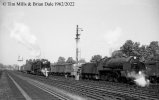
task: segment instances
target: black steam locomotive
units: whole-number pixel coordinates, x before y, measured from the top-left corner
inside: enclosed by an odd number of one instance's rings
[[[49,71],[50,71],[51,66],[50,68],[50,62],[46,59],[38,59],[34,60],[36,59],[33,60],[29,59],[31,60],[26,60],[26,64],[22,66],[21,67],[21,71],[28,73],[36,74],[39,75],[43,75],[43,74],[42,70],[46,70],[45,69]]]
[[[82,65],[81,72],[81,77],[85,79],[97,79],[110,81],[119,82],[128,82],[132,81],[132,77],[131,79],[128,75],[130,72],[139,73],[139,71],[145,71],[146,69],[145,65],[142,61],[141,63],[138,58],[134,57],[124,57],[120,58],[104,58],[99,61],[100,62],[91,63],[87,63]]]

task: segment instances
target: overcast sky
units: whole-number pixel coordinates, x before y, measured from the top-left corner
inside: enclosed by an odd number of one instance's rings
[[[80,56],[88,61],[90,60],[93,55],[99,54],[103,56],[110,56],[112,51],[119,48],[125,41],[130,39],[135,42],[139,42],[142,44],[148,44],[152,41],[159,41],[159,0],[72,0],[70,1],[75,2],[75,6],[71,7],[59,7],[55,6],[45,7],[47,6],[39,7],[17,7],[19,6],[11,7],[6,7],[2,6],[2,2],[7,0],[0,0],[1,1],[0,8],[0,63],[7,64],[16,64],[17,62],[18,56],[23,56],[24,60],[31,58],[34,58],[40,55],[40,58],[45,58],[55,63],[60,55],[66,58],[71,57],[75,58],[75,54],[76,42],[75,44],[76,24],[85,31],[80,32],[81,36],[80,43]],[[45,0],[29,0],[40,2]],[[50,0],[51,2],[60,1],[58,0]],[[59,0],[61,1],[65,2],[70,0]],[[18,1],[16,0],[8,0],[9,1]],[[28,0],[22,0],[26,2]]]

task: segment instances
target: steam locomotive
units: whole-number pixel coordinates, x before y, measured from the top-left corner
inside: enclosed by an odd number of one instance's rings
[[[119,82],[131,82],[132,80],[133,79],[128,76],[128,75],[130,72],[139,73],[139,71],[145,71],[146,69],[146,68],[143,62],[140,62],[138,58],[134,57],[124,57],[120,58],[104,58],[99,61],[100,62],[91,63],[87,63],[82,65],[81,72],[81,77],[84,79],[97,79],[110,81]]]
[[[28,73],[39,75],[43,75],[43,70],[45,69],[49,71],[50,71],[51,67],[50,66],[50,62],[46,59],[38,59],[34,60],[36,59],[33,60],[29,59],[31,60],[26,60],[26,65],[25,63],[22,67],[21,65],[21,71]]]

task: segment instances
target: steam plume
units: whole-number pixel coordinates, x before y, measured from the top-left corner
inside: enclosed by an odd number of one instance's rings
[[[119,42],[120,38],[123,34],[123,32],[122,28],[118,27],[114,28],[116,29],[110,30],[107,32],[106,31],[106,35],[105,33],[103,37],[104,37],[104,39],[108,45],[106,46],[109,48],[108,53],[109,56],[111,56],[113,51],[119,48]]]
[[[26,48],[30,50],[32,56],[36,57],[40,57],[41,54],[40,49],[36,42],[36,40],[37,40],[35,36],[30,33],[30,30],[25,24],[21,23],[17,23],[17,22],[13,24],[13,30],[12,28],[10,36],[15,39],[20,43],[26,47]]]
[[[138,72],[140,73],[137,73],[133,71],[133,72],[128,73],[128,77],[134,78],[134,82],[138,85],[142,87],[148,86],[149,84],[149,80],[145,78],[145,74],[141,71]]]
[[[104,35],[104,37],[106,41],[109,45],[114,45],[117,41],[118,43],[118,41],[122,35],[123,33],[122,34],[122,29],[119,27],[117,27],[113,30],[111,30],[107,32],[108,33]]]

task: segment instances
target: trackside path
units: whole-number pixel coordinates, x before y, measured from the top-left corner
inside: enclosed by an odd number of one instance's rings
[[[8,82],[8,78],[5,72],[4,71],[0,71],[1,76],[0,79],[0,100],[16,100],[13,95],[12,92],[11,88],[10,87]],[[21,98],[21,100],[22,100],[22,99]]]
[[[22,81],[28,84],[31,84],[29,85],[35,88],[37,88],[40,90],[38,91],[43,91],[48,94],[53,96],[54,98],[55,99],[51,98],[49,99],[47,98],[47,100],[86,100],[87,99],[82,97],[66,92],[68,91],[61,90],[52,86],[49,85],[42,82],[40,82],[36,80],[26,77],[19,75],[15,73],[9,73],[11,77],[12,76],[16,81],[17,79]],[[38,100],[46,100],[46,99],[35,99]],[[28,93],[28,95],[32,95],[30,94]],[[36,100],[34,99],[32,98],[32,100]],[[19,80],[18,82],[20,83]],[[23,86],[22,89],[24,86],[23,84]],[[25,99],[28,100],[30,99]]]
[[[24,91],[14,79],[8,74],[9,77],[13,82],[22,94],[25,98],[27,100],[32,100],[28,94]]]

